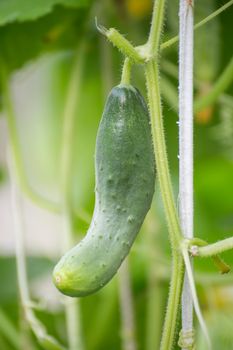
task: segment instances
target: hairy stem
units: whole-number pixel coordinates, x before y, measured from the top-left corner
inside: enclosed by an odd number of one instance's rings
[[[159,73],[158,68],[155,62],[153,61],[146,64],[145,68],[147,84],[148,100],[151,118],[152,132],[156,164],[159,182],[167,220],[172,250],[173,259],[172,264],[172,274],[169,294],[167,310],[164,325],[160,350],[167,350],[171,349],[174,341],[175,330],[183,278],[183,261],[179,251],[179,245],[182,236],[177,213],[175,205],[170,177],[167,157],[164,133],[159,84]]]
[[[167,220],[172,251],[172,273],[167,308],[164,324],[160,350],[168,350],[172,348],[174,341],[176,324],[178,313],[183,277],[183,260],[179,250],[179,246],[182,235],[174,200],[170,176],[167,157],[163,123],[161,102],[159,80],[159,71],[158,66],[153,59],[145,65],[145,69],[147,85],[148,100],[150,112],[152,129],[152,133],[156,164],[159,182]],[[158,50],[163,20],[164,6],[164,0],[158,1],[155,4],[152,21],[152,27],[157,32],[152,34],[152,28],[151,30],[148,43],[151,48]],[[155,11],[156,7],[160,11]],[[152,53],[156,56],[157,52]]]
[[[143,63],[144,61],[143,57],[140,54],[132,44],[118,31],[114,28],[112,28],[108,29],[96,23],[97,28],[100,32],[102,34],[107,37],[109,41],[121,51],[125,56],[129,58],[135,63]]]
[[[151,56],[156,55],[158,51],[161,38],[161,34],[164,16],[164,8],[165,0],[155,0],[154,3],[153,13],[151,26],[147,46],[148,44],[149,56]]]
[[[172,246],[176,247],[182,238],[181,230],[174,200],[169,170],[166,148],[162,115],[162,110],[160,97],[159,78],[159,72],[157,64],[153,61],[147,63],[145,67],[147,86],[149,108],[151,117],[152,133],[154,147],[155,157],[157,167],[158,177],[166,214],[171,242]]]
[[[231,237],[226,239],[225,239],[212,244],[208,244],[208,245],[202,247],[198,247],[197,256],[203,257],[207,257],[214,256],[223,252],[226,251],[233,249],[233,237]]]
[[[122,72],[121,80],[121,84],[128,84],[126,85],[130,84],[131,75],[131,71],[132,63],[128,57],[127,57],[124,62]]]

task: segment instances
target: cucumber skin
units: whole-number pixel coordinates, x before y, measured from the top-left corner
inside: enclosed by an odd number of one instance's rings
[[[55,267],[53,275],[53,280],[57,288],[64,294],[74,297],[86,296],[102,288],[114,275],[129,252],[130,248],[138,233],[151,204],[154,191],[155,171],[154,156],[149,115],[145,101],[137,89],[130,85],[118,85],[112,89],[107,99],[97,135],[95,161],[96,178],[95,205],[92,221],[84,239],[64,255]]]

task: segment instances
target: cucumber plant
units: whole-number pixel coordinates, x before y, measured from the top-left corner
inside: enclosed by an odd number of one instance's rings
[[[155,171],[154,156],[148,110],[141,93],[130,84],[120,84],[112,89],[108,97],[98,131],[96,143],[95,165],[96,173],[96,195],[94,212],[91,224],[86,236],[79,244],[70,250],[63,256],[54,269],[53,278],[55,284],[61,292],[70,296],[85,296],[96,291],[105,285],[113,276],[126,256],[137,234],[150,207],[154,191]]]
[[[213,256],[217,264],[224,270],[223,264],[216,255],[233,247],[233,237],[210,245],[197,238],[183,239],[188,230],[180,222],[174,201],[167,159],[160,94],[159,63],[161,50],[177,41],[177,36],[160,46],[161,30],[164,19],[164,10],[165,0],[155,0],[151,27],[148,41],[140,47],[135,47],[114,28],[109,30],[99,26],[100,31],[126,56],[123,74],[127,79],[122,79],[122,83],[113,89],[107,101],[97,138],[96,149],[96,202],[92,222],[87,234],[81,243],[66,253],[54,269],[54,282],[63,293],[72,296],[84,296],[94,292],[107,283],[116,272],[122,261],[128,253],[149,208],[153,197],[155,172],[154,157],[156,161],[159,182],[167,219],[172,253],[171,283],[167,310],[160,349],[164,350],[173,349],[176,324],[183,281],[184,262],[189,273],[189,281],[192,291],[189,299],[195,296],[195,287],[188,255],[204,257]],[[29,187],[22,167],[13,109],[10,100],[9,73],[12,68],[9,59],[4,55],[1,70],[2,87],[8,119],[9,136],[14,167],[13,171],[18,175],[20,189],[43,207],[63,214],[67,227],[67,238],[71,232],[73,215],[72,202],[69,197],[71,168],[69,167],[72,156],[65,127],[63,125],[65,150],[64,154],[64,180],[61,203],[56,204],[38,195]],[[139,92],[129,84],[130,68],[131,64],[140,64],[145,70],[147,86],[149,112]],[[80,335],[77,326],[78,313],[74,303],[80,301],[73,299],[73,304],[67,303],[67,310],[69,349],[81,349],[82,345],[77,346]],[[196,103],[196,109],[203,109],[203,104],[211,104],[232,80],[232,59],[230,64],[207,96]],[[184,98],[184,107],[188,109],[192,120],[192,61],[189,67],[182,61],[180,53],[181,70],[184,74],[180,78],[180,91],[188,93],[190,100]],[[39,342],[46,348],[63,348],[46,334],[36,322],[36,318],[29,313],[27,319]],[[193,348],[194,333],[192,322],[182,329],[179,345],[183,348]],[[193,26],[191,22],[181,33],[180,44],[184,38],[190,44],[185,46],[187,53],[183,51],[184,57],[191,58],[190,47]],[[76,97],[74,86],[80,86],[75,78],[70,83],[71,98],[66,109],[68,117],[73,118],[73,108]],[[62,29],[52,27],[50,31],[39,40],[40,44],[61,35]],[[180,0],[188,9],[188,13],[182,12],[180,18],[187,19],[184,15],[193,11],[192,1]],[[20,16],[20,11],[16,11],[16,17],[32,19],[33,14],[24,10]],[[196,28],[216,16],[218,10],[199,23]],[[23,263],[17,257],[21,276],[25,277]],[[21,293],[28,289],[26,278],[20,285]],[[189,82],[188,89],[181,87],[181,78]],[[68,131],[72,130],[73,121],[66,117],[68,127]],[[21,300],[26,310],[28,307],[27,296]],[[233,4],[231,0],[223,6],[221,11]],[[190,158],[185,164],[185,171],[190,165]],[[75,72],[83,71],[78,66]],[[187,149],[187,143],[183,141],[183,146]],[[190,171],[186,171],[189,178],[191,180]],[[181,196],[182,205],[187,208]],[[7,15],[8,21],[13,17]],[[189,209],[190,219],[193,215]],[[191,228],[190,221],[186,227]],[[21,238],[17,232],[19,243]],[[192,315],[192,304],[190,310]]]

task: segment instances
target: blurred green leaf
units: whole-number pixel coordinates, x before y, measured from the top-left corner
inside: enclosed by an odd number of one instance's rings
[[[0,42],[1,50],[0,57],[6,66],[9,72],[13,71],[22,67],[24,64],[33,59],[43,52],[65,49],[73,47],[76,47],[80,39],[87,12],[86,8],[76,9],[71,9],[59,7],[56,7],[53,12],[32,22],[30,21],[21,23],[15,22],[0,28]]]
[[[1,0],[0,5],[0,25],[3,25],[9,22],[16,21],[20,22],[30,20],[34,20],[52,11],[55,5],[63,5],[67,7],[83,7],[89,5],[91,1],[89,0],[36,0],[34,3],[30,0]]]

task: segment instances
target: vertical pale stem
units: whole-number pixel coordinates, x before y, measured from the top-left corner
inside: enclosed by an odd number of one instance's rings
[[[186,0],[180,0],[180,28],[179,32],[180,37],[179,50],[179,206],[181,227],[185,237],[189,238],[193,238],[193,6],[192,1]],[[193,326],[193,310],[192,297],[186,272],[185,274],[182,297],[182,330],[184,333],[192,330]],[[185,347],[183,350],[187,350]]]
[[[30,306],[31,304],[27,274],[26,258],[24,236],[25,229],[25,225],[22,204],[22,200],[20,190],[19,190],[14,176],[15,170],[15,166],[13,163],[12,155],[9,158],[9,168],[11,183],[11,201],[15,239],[16,260],[17,274],[20,296],[21,301],[27,322],[28,322],[33,332],[41,345],[45,350],[54,349],[60,350],[64,350],[64,347],[57,342],[55,338],[47,334],[46,330],[44,326],[37,318]]]
[[[72,172],[74,129],[75,131],[76,108],[80,100],[81,86],[84,61],[85,44],[82,42],[74,58],[74,65],[71,71],[70,80],[68,87],[66,105],[65,103],[62,141],[61,154],[61,185],[62,201],[63,229],[64,237],[63,246],[64,252],[70,249],[73,245],[72,210],[71,186],[72,182]],[[83,350],[83,344],[80,320],[80,309],[79,300],[65,297],[65,304],[67,328],[69,344],[69,350]]]
[[[121,315],[122,343],[122,348],[125,350],[136,350],[137,346],[135,338],[134,312],[130,276],[129,265],[129,261],[127,258],[123,263],[119,271],[119,284],[120,306]]]

